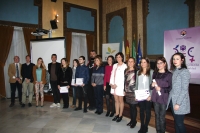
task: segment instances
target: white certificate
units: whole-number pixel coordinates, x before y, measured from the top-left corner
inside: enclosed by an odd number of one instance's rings
[[[83,85],[83,78],[76,78],[76,85]]]
[[[149,90],[145,89],[141,90],[135,90],[136,100],[139,101],[143,101],[147,99],[150,95],[150,94]]]
[[[75,85],[75,79],[72,79],[71,84],[71,85]]]
[[[60,87],[60,93],[68,93],[68,87],[67,86],[64,86]]]

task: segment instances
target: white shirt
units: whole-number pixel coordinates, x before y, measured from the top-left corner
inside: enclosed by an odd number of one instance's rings
[[[16,64],[18,66],[19,76],[20,78],[21,72],[21,71],[19,63],[15,63],[15,70],[16,68]],[[16,69],[15,77],[17,77],[17,71]]]
[[[144,89],[148,89],[149,91],[149,77],[143,74],[142,73],[139,77],[138,75],[138,90]]]

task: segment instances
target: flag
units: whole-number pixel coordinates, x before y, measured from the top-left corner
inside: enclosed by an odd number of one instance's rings
[[[130,54],[129,43],[127,39],[126,44],[126,60],[128,60],[130,56]]]
[[[140,67],[140,63],[142,56],[142,54],[140,44],[140,38],[138,44],[137,57],[137,66]]]
[[[122,52],[124,55],[126,55],[125,50],[124,41],[122,41]],[[126,56],[125,56],[124,57],[124,61],[126,61]]]
[[[132,44],[132,57],[136,59],[136,50],[135,45],[136,47],[136,43],[135,36]]]

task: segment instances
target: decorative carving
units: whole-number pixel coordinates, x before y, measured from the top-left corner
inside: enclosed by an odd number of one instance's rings
[[[131,1],[132,11],[132,36],[133,39],[132,40],[136,39],[136,42],[138,40],[137,36],[138,32],[137,24],[138,26],[137,19],[137,0],[133,0]],[[133,38],[134,35],[136,37]],[[137,49],[137,45],[136,43],[136,47]]]
[[[37,6],[41,6],[42,4],[42,0],[34,0],[34,5]]]
[[[77,5],[66,2],[64,2],[63,5],[63,30],[64,28],[63,32],[63,36],[64,34],[65,36],[67,31],[76,32],[90,34],[94,35],[95,37],[94,49],[97,50],[97,10],[95,9],[90,8]],[[94,17],[94,31],[81,30],[77,29],[67,28],[67,12],[70,12],[70,9],[71,7],[80,9],[89,11],[91,12],[91,16]]]
[[[38,6],[38,24],[33,24],[23,23],[8,21],[4,21],[0,20],[0,24],[4,25],[15,26],[23,27],[38,28],[42,28],[42,0],[34,0],[34,6]]]
[[[189,9],[189,27],[194,27],[195,25],[195,0],[187,0],[183,3],[186,4],[187,4]]]
[[[111,21],[113,17],[118,16],[120,16],[121,17],[123,21],[124,33],[124,41],[128,40],[127,39],[127,8],[123,8],[121,9],[116,11],[106,14],[106,42],[108,42],[108,32],[110,28],[110,21]]]

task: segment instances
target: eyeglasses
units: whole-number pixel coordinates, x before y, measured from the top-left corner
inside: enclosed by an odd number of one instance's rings
[[[163,62],[157,62],[157,65],[159,65],[163,64]]]

